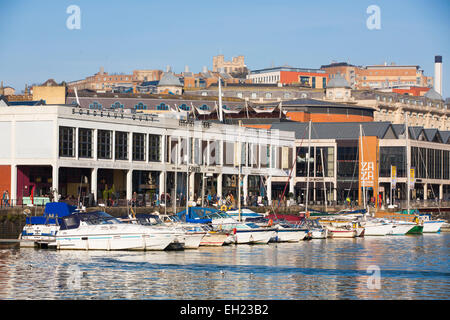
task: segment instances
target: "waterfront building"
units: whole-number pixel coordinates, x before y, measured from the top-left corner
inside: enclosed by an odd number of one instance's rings
[[[224,57],[224,55],[218,55],[213,57],[213,72],[220,72],[222,71],[229,74],[234,73],[238,74],[242,74],[247,72],[247,68],[245,64],[245,57],[241,55],[236,57],[232,57],[232,61],[226,61]]]
[[[275,67],[255,70],[251,70],[246,79],[251,79],[253,83],[276,84],[299,84],[303,86],[315,89],[316,88],[326,88],[328,78],[328,74],[325,70],[318,69],[296,68],[288,66],[284,66],[280,67]]]
[[[373,162],[372,185],[367,187],[367,199],[374,197],[379,199],[380,194],[384,205],[390,197],[390,188],[393,184],[393,196],[396,201],[406,200],[407,173],[406,162],[408,152],[411,158],[411,166],[415,171],[414,187],[411,193],[411,200],[450,200],[450,130],[444,131],[416,126],[409,127],[409,150],[406,152],[405,125],[386,122],[312,123],[310,145],[308,138],[309,124],[290,121],[281,121],[272,124],[270,128],[286,131],[294,131],[296,136],[296,151],[292,156],[294,174],[289,182],[289,190],[301,203],[305,203],[307,181],[309,180],[309,199],[311,203],[323,203],[324,199],[336,203],[344,203],[347,197],[361,204],[361,170],[360,161]],[[283,191],[288,178],[274,178],[272,188],[275,196]],[[363,158],[361,158],[360,124],[363,132]],[[391,175],[391,166],[395,166],[397,174],[393,182]],[[308,160],[308,147],[311,155]],[[310,175],[308,180],[308,163]]]
[[[353,89],[363,90],[364,89],[372,89],[376,90],[408,86],[429,87],[433,87],[433,77],[425,76],[423,70],[417,65],[398,65],[394,63],[379,65],[357,66],[344,62],[337,62],[326,65],[322,65],[320,69],[326,71],[331,79],[339,75],[343,76],[348,82]]]
[[[67,86],[69,90],[73,90],[75,87],[78,90],[86,89],[104,92],[110,92],[117,87],[122,86],[130,88],[134,88],[140,83],[148,81],[160,81],[163,72],[160,70],[134,70],[132,74],[115,73],[111,74],[105,72],[102,66],[97,74],[96,72],[93,76],[89,76],[84,79],[68,82]]]
[[[115,199],[129,199],[141,197],[147,204],[165,192],[174,198],[175,194],[186,196],[187,183],[189,187],[189,199],[196,200],[200,195],[201,180],[205,179],[206,192],[222,197],[231,192],[236,198],[239,169],[241,164],[242,186],[244,200],[251,194],[266,194],[271,203],[271,181],[273,177],[286,176],[290,168],[288,157],[293,153],[294,133],[281,131],[250,128],[196,120],[188,116],[190,111],[156,113],[122,112],[122,106],[104,108],[92,102],[88,107],[82,99],[79,104],[27,106],[3,104],[0,108],[0,180],[0,187],[7,189],[15,203],[29,204],[32,195],[35,203],[48,201],[53,194],[58,193],[64,198],[92,194],[93,200],[104,201],[113,194]]]

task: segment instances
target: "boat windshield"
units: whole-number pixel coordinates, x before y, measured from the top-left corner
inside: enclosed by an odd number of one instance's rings
[[[137,215],[136,218],[137,222],[142,225],[156,225],[161,224],[163,223],[161,219],[157,216],[155,215],[151,215],[146,214],[142,215]]]
[[[76,214],[79,219],[89,225],[110,224],[121,224],[122,222],[107,213],[98,211],[99,212],[81,213]]]

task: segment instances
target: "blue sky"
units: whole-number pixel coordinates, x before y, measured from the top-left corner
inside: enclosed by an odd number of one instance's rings
[[[212,67],[212,56],[222,53],[228,61],[233,56],[244,55],[247,66],[252,69],[288,64],[295,67],[317,68],[332,61],[344,61],[359,65],[390,63],[420,65],[427,75],[434,76],[434,55],[443,55],[443,97],[450,97],[450,46],[448,41],[450,32],[450,0],[411,0],[399,1],[359,0],[319,0],[313,1],[291,0],[257,0],[197,1],[175,0],[168,2],[148,0],[107,1],[65,0],[14,1],[0,0],[0,80],[21,92],[25,84],[40,83],[50,78],[60,81],[70,81],[84,78],[97,72],[104,65],[105,71],[130,73],[135,69],[163,69],[170,64],[175,72],[181,72],[187,64],[191,71],[198,72],[204,66]],[[70,30],[65,26],[69,15],[65,12],[69,5],[78,5],[81,10],[81,30]],[[381,30],[370,30],[365,26],[369,15],[365,12],[369,5],[378,5],[381,10]]]

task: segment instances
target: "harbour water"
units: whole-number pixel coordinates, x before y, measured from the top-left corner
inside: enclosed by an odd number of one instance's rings
[[[450,232],[412,236],[394,236],[302,241],[298,243],[283,243],[264,245],[234,245],[214,248],[202,247],[196,250],[147,252],[58,251],[27,248],[22,249],[8,243],[0,246],[0,299],[174,299],[202,300],[241,299],[255,300],[275,299],[279,300],[292,299],[437,299],[448,300],[450,295]],[[379,268],[379,283],[371,281]]]

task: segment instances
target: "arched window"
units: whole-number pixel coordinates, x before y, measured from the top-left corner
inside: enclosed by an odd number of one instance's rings
[[[93,102],[93,103],[89,105],[90,110],[91,109],[98,110],[102,110],[102,105],[96,101]]]
[[[123,109],[124,107],[122,103],[121,105],[121,103],[117,101],[118,102],[116,102],[111,105],[111,109],[115,109],[113,110],[119,109]]]
[[[190,111],[190,107],[185,104],[183,104],[179,106],[180,109],[186,111]]]
[[[140,102],[134,106],[135,110],[147,110],[147,105],[146,105],[141,102]]]
[[[169,107],[163,103],[161,103],[161,104],[157,106],[157,110],[169,110]]]
[[[203,105],[198,109],[203,110],[210,110],[209,106],[205,104]]]

